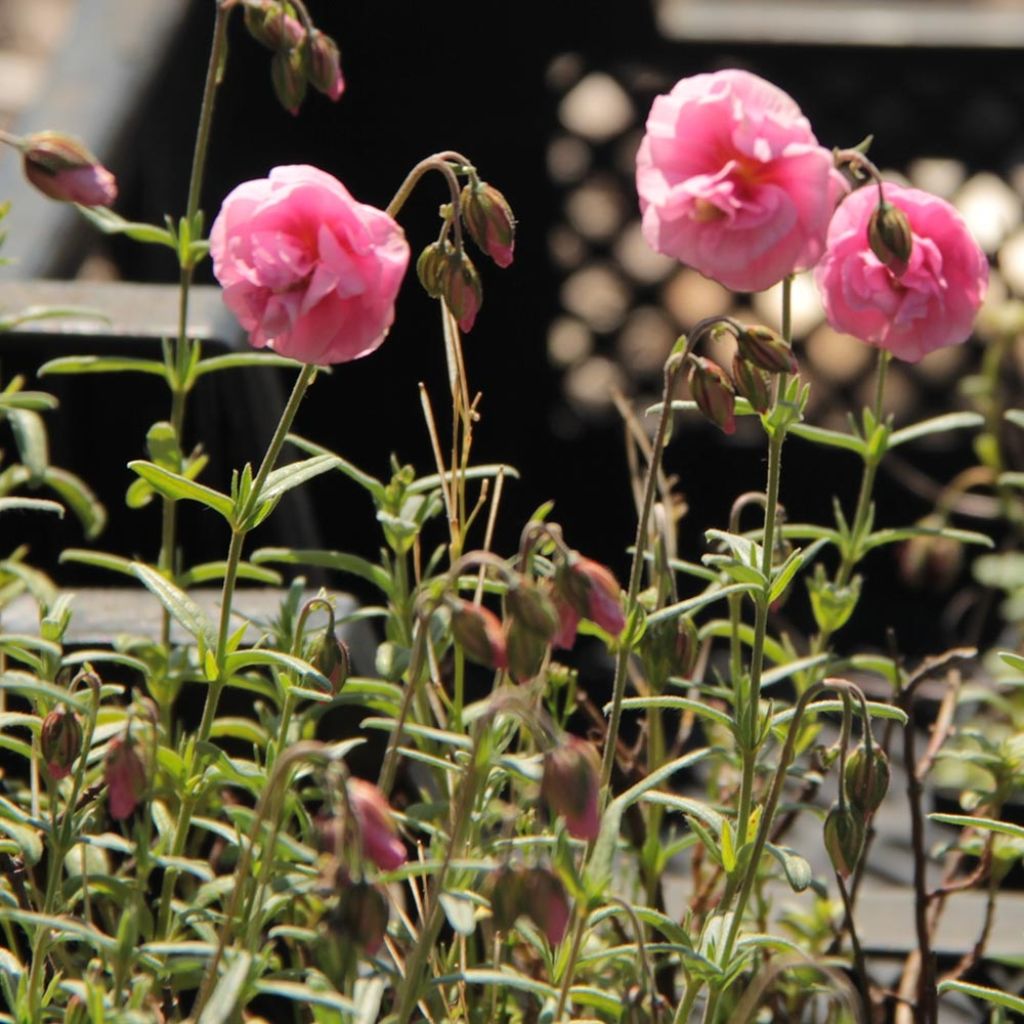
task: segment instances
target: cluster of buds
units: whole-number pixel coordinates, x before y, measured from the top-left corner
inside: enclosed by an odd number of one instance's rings
[[[859,746],[847,757],[841,783],[843,800],[831,809],[824,822],[824,845],[837,873],[845,879],[852,873],[862,854],[868,823],[886,796],[890,781],[890,765],[883,750],[873,743]]]
[[[483,300],[481,280],[475,266],[465,251],[460,251],[446,239],[429,244],[420,254],[416,266],[419,280],[430,297],[443,300],[446,306],[458,323],[461,330],[467,333],[473,326]]]
[[[564,885],[551,870],[544,867],[506,866],[492,873],[487,886],[495,926],[501,931],[508,932],[520,916],[527,916],[545,936],[552,947],[557,946],[564,937],[570,917],[570,905]]]
[[[338,47],[332,38],[311,26],[308,31],[294,4],[285,0],[243,0],[245,25],[251,36],[273,52],[271,75],[275,92],[283,107],[293,114],[297,114],[309,85],[334,101],[339,99],[345,88]]]
[[[552,812],[564,818],[567,829],[574,838],[590,841],[597,839],[600,827],[599,798],[600,760],[592,743],[570,734],[544,754],[541,793]]]
[[[798,367],[790,344],[775,331],[763,325],[741,326],[725,320],[722,325],[736,335],[737,347],[733,360],[731,375],[712,360],[692,354],[688,357],[690,366],[688,378],[692,396],[702,414],[727,434],[735,432],[735,397],[742,396],[759,413],[767,413],[772,401],[771,376],[781,374],[796,374]]]
[[[148,786],[148,775],[146,767],[127,729],[123,736],[116,737],[109,743],[104,761],[104,778],[108,791],[108,809],[112,819],[121,820],[129,818],[141,801]]]
[[[39,191],[48,197],[59,201],[77,203],[84,206],[110,207],[118,197],[117,183],[112,173],[104,167],[82,142],[68,135],[53,131],[42,131],[20,138],[5,136],[5,140],[19,149],[22,155],[24,173],[28,181]]]
[[[78,716],[64,705],[60,705],[44,717],[40,731],[40,744],[43,761],[48,775],[53,780],[59,780],[70,774],[74,763],[81,751],[83,739],[82,727]]]

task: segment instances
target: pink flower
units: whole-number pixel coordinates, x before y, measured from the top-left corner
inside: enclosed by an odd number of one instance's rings
[[[390,807],[381,791],[373,784],[361,779],[351,779],[347,786],[349,804],[358,824],[363,854],[383,871],[392,871],[407,861],[406,848],[398,836]]]
[[[323,364],[346,362],[366,355],[381,345],[394,318],[394,302],[409,260],[409,248],[400,226],[384,212],[357,202],[339,181],[315,167],[300,165],[274,168],[268,178],[242,183],[227,196],[209,234],[214,272],[224,289],[225,302],[250,334],[250,343],[308,363]]]
[[[884,183],[884,198],[906,214],[913,237],[907,268],[898,276],[884,265],[868,244],[868,224],[878,204],[878,189],[869,185],[853,193],[840,205],[830,225],[825,256],[814,273],[829,322],[835,328],[884,349],[903,360],[914,363],[934,349],[963,342],[968,337],[987,288],[988,262],[957,212],[946,201],[920,190]]]
[[[684,262],[735,291],[757,291],[770,287],[794,271],[814,266],[822,253],[829,220],[844,183],[834,166],[830,151],[820,146],[796,103],[782,90],[746,71],[726,70],[682,79],[669,94],[655,98],[637,157],[637,181],[645,238],[655,250]]]

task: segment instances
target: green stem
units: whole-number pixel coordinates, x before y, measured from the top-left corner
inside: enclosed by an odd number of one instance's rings
[[[575,923],[569,955],[565,967],[559,991],[559,996],[556,1011],[553,1019],[557,1022],[562,1021],[567,1004],[577,961],[586,929],[588,915],[577,902],[574,907]]]

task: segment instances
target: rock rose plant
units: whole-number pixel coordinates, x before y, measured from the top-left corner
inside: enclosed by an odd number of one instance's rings
[[[0,1023],[222,1024],[244,1021],[676,1024],[787,1020],[938,1022],[940,1000],[971,998],[1021,1012],[1024,999],[979,981],[998,893],[1024,838],[1003,807],[1024,781],[1016,746],[997,731],[1024,727],[1014,703],[980,672],[973,682],[1000,720],[996,731],[962,730],[963,761],[978,769],[960,814],[932,814],[947,846],[938,890],[923,796],[931,768],[957,728],[956,697],[976,662],[967,643],[912,666],[881,636],[871,651],[854,651],[842,632],[871,590],[864,557],[889,544],[912,542],[915,567],[993,543],[988,535],[952,527],[958,495],[981,480],[1021,522],[992,406],[899,425],[883,412],[887,366],[967,339],[984,294],[988,264],[957,215],[942,200],[883,181],[862,149],[826,150],[792,98],[754,74],[730,70],[686,78],[654,102],[636,164],[644,235],[654,247],[738,291],[765,289],[813,266],[831,323],[879,349],[874,401],[845,433],[806,422],[809,388],[788,332],[718,314],[698,323],[673,346],[650,425],[627,423],[637,532],[623,543],[624,576],[569,546],[574,531],[539,508],[510,552],[492,548],[501,489],[518,475],[511,466],[475,464],[471,369],[481,353],[459,331],[488,332],[483,293],[515,272],[515,205],[460,152],[439,150],[402,176],[386,212],[360,203],[326,169],[282,166],[229,192],[204,239],[198,200],[208,136],[200,131],[185,212],[141,229],[112,210],[113,178],[86,149],[62,141],[61,166],[40,166],[31,138],[4,137],[25,154],[27,180],[56,200],[80,202],[93,225],[164,247],[176,257],[183,317],[160,359],[74,358],[50,361],[43,373],[143,372],[167,382],[169,416],[149,429],[129,500],[162,506],[156,560],[74,548],[63,557],[108,571],[162,606],[161,632],[82,652],[69,643],[76,601],[14,555],[0,564],[0,601],[28,589],[40,606],[40,636],[4,635],[0,734],[7,756],[0,805]],[[363,467],[291,431],[320,366],[338,365],[327,385],[344,391],[347,361],[372,355],[392,326],[412,247],[419,283],[437,303],[451,419],[411,380],[394,380],[393,394],[423,407],[435,465]],[[296,381],[262,461],[237,468],[226,491],[205,476],[206,454],[182,443],[189,395],[199,377],[243,365],[286,370]],[[240,7],[284,108],[298,112],[310,86],[335,102],[345,92],[338,50],[299,0],[222,0],[216,6],[211,67],[227,70],[226,25]],[[250,536],[291,488],[336,471],[364,490],[380,529],[379,559],[347,550],[342,521],[325,552],[251,547]],[[744,424],[765,435],[765,490],[738,496],[727,524],[681,533],[677,446],[712,445],[695,412],[730,434]],[[914,941],[897,984],[865,938],[858,895],[870,882],[875,821],[889,801],[910,824]],[[915,526],[873,500],[876,471],[891,448],[946,431],[981,428],[982,464],[952,481],[935,511]],[[781,454],[790,436],[859,467],[859,498],[824,525],[787,520]],[[193,274],[206,255],[254,351],[208,358],[183,319]],[[975,885],[986,889],[986,925],[966,956],[939,976],[934,909]],[[227,545],[224,561],[192,566],[177,515],[182,502],[200,503]],[[38,434],[49,397],[14,380],[0,396],[19,445]],[[408,240],[398,222],[432,175],[443,185],[437,234]],[[5,471],[0,510],[61,511],[52,501],[8,493],[44,471],[28,458]],[[277,588],[279,612],[268,621],[246,621],[234,599],[243,580]],[[335,592],[311,593],[298,573],[309,564],[358,592],[362,606],[344,618]],[[925,748],[912,726],[923,682],[945,696]],[[97,531],[96,501],[67,473],[49,480]],[[220,74],[208,77],[199,122],[213,125]],[[374,651],[349,650],[354,619],[375,632]],[[212,619],[192,592],[212,580],[222,588]],[[726,369],[703,350],[732,336],[737,354]],[[995,556],[979,570],[1005,580],[1008,563]],[[1006,311],[1001,345],[1017,335]],[[685,374],[694,400],[678,397]]]

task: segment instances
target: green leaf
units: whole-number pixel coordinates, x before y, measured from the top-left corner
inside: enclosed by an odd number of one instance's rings
[[[191,500],[196,501],[216,511],[232,525],[234,517],[234,504],[227,495],[198,483],[180,474],[171,472],[153,463],[143,460],[133,460],[127,465],[162,495],[173,500]]]
[[[390,594],[392,585],[391,577],[384,569],[358,556],[336,551],[301,549],[296,550],[282,547],[261,548],[252,554],[251,561],[257,564],[268,562],[295,565],[317,566],[351,574],[361,578],[375,585],[385,594]]]
[[[41,416],[36,412],[24,409],[13,409],[8,412],[8,420],[11,426],[21,461],[29,471],[31,482],[38,483],[42,478],[49,463],[49,454],[47,434]]]
[[[247,352],[216,356],[200,360],[195,369],[195,374],[197,378],[206,374],[231,369],[252,366],[269,366],[301,369],[303,364],[298,361],[272,353]]]
[[[185,589],[201,584],[223,579],[227,570],[227,563],[223,561],[195,565],[180,575],[178,583]],[[259,582],[274,586],[280,585],[282,581],[281,575],[273,570],[265,569],[247,562],[240,562],[237,568],[237,578]]]
[[[459,935],[468,936],[473,934],[475,930],[475,904],[472,898],[465,893],[447,891],[441,893],[439,898],[446,917],[453,930]]]
[[[77,693],[72,693],[66,689],[44,681],[31,674],[14,670],[9,670],[0,674],[0,688],[33,701],[43,700],[47,706],[52,703],[64,703],[84,713],[88,711],[88,701]]]
[[[133,564],[131,560],[109,553],[83,549],[67,548],[61,554],[59,559],[61,563],[69,562],[87,565],[130,576],[134,576]]]
[[[37,830],[31,827],[0,816],[0,832],[10,837],[17,845],[23,858],[30,867],[36,865],[41,859],[43,855],[43,843]]]
[[[130,372],[141,373],[158,376],[167,379],[167,371],[163,362],[158,360],[111,356],[75,355],[50,360],[41,366],[38,372],[39,377],[51,375],[92,374]]]
[[[770,670],[764,671],[761,678],[761,688],[763,689],[803,671],[825,664],[831,659],[831,655],[825,653],[816,655],[795,659]]]
[[[1024,672],[1024,657],[1007,651],[1001,651],[998,656],[1001,660],[1010,667],[1018,671]]]
[[[42,927],[51,930],[60,941],[84,941],[100,954],[111,954],[117,949],[115,940],[94,927],[71,917],[48,915],[6,907],[0,907],[0,920],[10,920],[32,929]]]
[[[722,865],[727,875],[731,875],[737,864],[735,845],[731,826],[728,820],[723,819],[720,836]]]
[[[277,667],[288,673],[294,673],[301,679],[312,679],[324,693],[330,694],[332,687],[331,682],[311,664],[295,656],[278,651],[258,648],[234,652],[225,659],[225,669],[228,674],[234,674],[249,666],[256,665]],[[323,699],[323,694],[318,694],[318,699]]]
[[[455,474],[460,479],[467,481],[496,477],[500,474],[508,478],[519,479],[519,473],[513,466],[505,464],[490,464],[478,466],[468,467],[464,470],[460,470]],[[430,474],[412,482],[405,491],[409,494],[420,494],[442,487],[442,476],[438,474]],[[449,471],[445,473],[443,479],[446,483],[452,479],[453,474]]]
[[[977,532],[946,527],[939,529],[919,527],[915,526],[880,530],[872,533],[865,540],[863,547],[865,552],[884,545],[902,541],[916,536],[934,536],[989,548],[995,547],[992,537]]]
[[[132,239],[146,243],[163,245],[173,249],[177,248],[176,240],[168,230],[146,223],[128,221],[111,209],[102,207],[89,207],[76,204],[77,208],[82,215],[100,231],[105,234],[123,234]]]
[[[906,727],[908,718],[905,712],[895,706],[872,701],[866,701],[868,714],[873,717],[894,720]],[[841,712],[844,708],[843,700],[832,700],[813,701],[805,707],[805,714]],[[795,708],[790,708],[772,717],[772,727],[778,727],[791,721],[795,716]],[[855,707],[859,708],[859,702],[855,702]]]
[[[434,978],[430,982],[430,987],[438,987],[459,982],[497,988],[501,990],[509,989],[521,991],[534,995],[543,1001],[557,997],[557,989],[545,983],[525,976],[506,967],[499,970],[477,969],[465,970]],[[617,1007],[622,1005],[617,1001]]]
[[[254,501],[259,502],[275,501],[288,491],[308,480],[337,467],[337,457],[325,454],[316,456],[280,467],[269,474],[263,489]]]
[[[177,622],[198,640],[202,641],[209,650],[216,646],[216,634],[211,623],[201,608],[185,593],[168,580],[160,573],[144,563],[132,562],[132,572],[158,599]]]
[[[797,549],[792,552],[780,568],[775,570],[768,597],[769,605],[781,597],[798,571],[816,556],[829,540],[823,537],[805,549]]]
[[[101,533],[107,522],[106,509],[86,483],[73,473],[55,466],[48,466],[43,475],[44,483],[60,497],[80,521],[87,539],[93,539]]]
[[[320,990],[296,982],[261,979],[253,985],[255,993],[276,996],[293,1001],[303,1007],[310,1005],[325,1006],[353,1016],[356,1012],[356,1007],[351,1001],[334,991]],[[198,1024],[206,1024],[202,1020]]]
[[[198,1024],[223,1024],[236,1016],[236,1010],[240,1008],[240,1000],[247,981],[252,960],[252,955],[244,951],[235,951],[234,957],[215,987],[198,1020]]]
[[[648,616],[647,621],[648,627],[658,623],[672,620],[732,594],[754,594],[761,588],[751,584],[741,583],[709,590],[697,596],[666,607]]]
[[[704,703],[686,698],[673,696],[651,696],[645,697],[624,698],[621,705],[623,710],[652,708],[673,709],[692,712],[701,717],[707,718],[730,731],[733,725],[731,717],[725,713]],[[611,707],[610,703],[605,706],[604,710],[606,715]]]
[[[65,510],[63,506],[56,502],[45,499],[14,497],[0,497],[0,513],[10,511],[36,511],[54,513],[63,518]]]
[[[31,391],[5,391],[0,394],[0,410],[27,410],[39,412],[52,410],[58,408],[59,404],[56,397],[45,392]]]
[[[952,991],[961,993],[1002,1007],[1020,1014],[1024,1014],[1024,998],[982,985],[953,980],[941,981],[937,988],[940,994]]]
[[[796,423],[789,426],[788,433],[818,444],[845,449],[853,452],[863,457],[866,452],[866,445],[860,437],[802,423]]]
[[[954,814],[932,813],[928,818],[941,823],[966,828],[971,828],[1005,835],[1020,840],[1024,840],[1024,827],[1011,823],[988,818]]]
[[[909,441],[934,434],[956,430],[984,426],[984,417],[974,412],[955,412],[946,414],[917,423],[892,433],[888,441],[888,446],[890,450]]]
[[[314,455],[330,455],[338,459],[336,468],[369,492],[377,505],[383,501],[385,493],[385,485],[374,477],[364,472],[340,456],[317,444],[294,434],[289,434],[287,440],[300,449]]]

